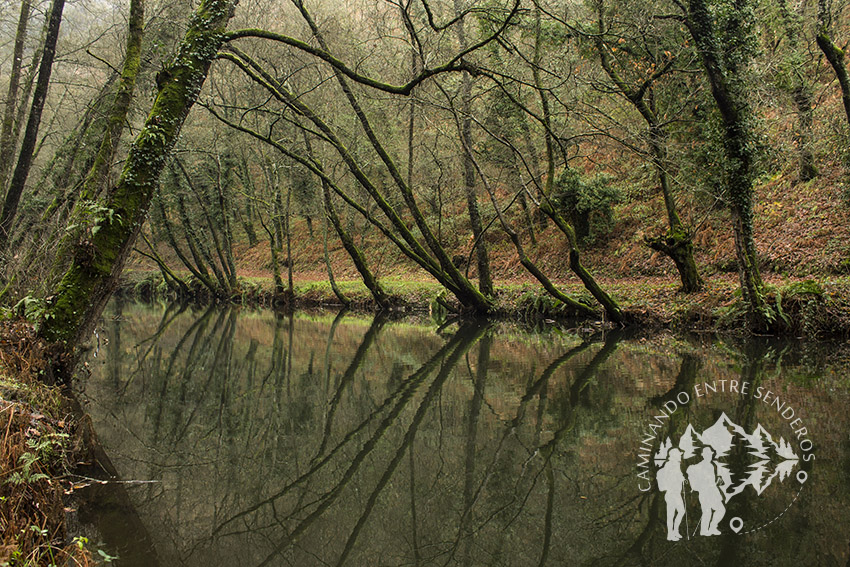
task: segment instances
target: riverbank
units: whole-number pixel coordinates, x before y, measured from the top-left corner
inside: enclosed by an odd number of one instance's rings
[[[682,293],[676,281],[666,277],[601,279],[600,283],[619,303],[625,314],[626,325],[648,330],[668,329],[677,332],[742,332],[745,327],[745,313],[737,277],[733,274],[718,274],[707,280],[703,291],[691,294]],[[833,276],[807,279],[769,275],[765,279],[768,292],[767,301],[775,310],[780,334],[812,339],[850,336],[850,276]],[[239,291],[229,298],[213,298],[201,294],[192,299],[199,302],[226,301],[254,306],[338,309],[343,306],[327,281],[298,279],[294,283],[294,296],[288,303],[274,294],[273,279],[264,277],[240,278]],[[573,320],[572,313],[535,283],[515,281],[495,286],[496,317],[533,322],[540,320]],[[380,282],[390,297],[395,312],[448,314],[454,304],[437,283],[418,280],[385,278]],[[158,272],[130,271],[125,273],[118,293],[140,299],[174,298]],[[336,283],[351,303],[349,308],[363,312],[376,311],[377,307],[365,285],[356,280],[343,280]],[[596,304],[580,282],[568,280],[557,285],[567,294],[590,305]],[[602,310],[597,308],[597,318],[588,322],[606,324]]]
[[[85,537],[69,535],[67,517],[73,511],[72,496],[73,484],[66,479],[84,451],[83,437],[59,387],[45,385],[39,378],[47,359],[44,345],[36,338],[32,326],[22,321],[0,322],[0,446],[0,547],[0,565],[21,566],[63,565],[86,566],[94,564]]]

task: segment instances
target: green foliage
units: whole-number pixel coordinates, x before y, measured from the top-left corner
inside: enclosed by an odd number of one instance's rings
[[[813,279],[808,279],[801,282],[795,282],[789,285],[785,290],[786,297],[790,299],[791,298],[806,295],[819,297],[823,296],[824,291],[821,285]]]
[[[28,451],[24,452],[19,458],[20,467],[10,474],[6,482],[13,485],[38,482],[49,478],[46,474],[37,471],[37,465],[46,462],[61,451],[57,452],[54,447],[58,444],[60,448],[69,435],[62,433],[53,433],[37,438],[27,440]]]
[[[96,235],[107,220],[110,225],[116,219],[120,220],[120,216],[115,213],[114,209],[107,207],[96,201],[90,200],[80,200],[76,209],[77,215],[74,223],[69,224],[65,230],[69,233],[86,230],[90,231],[92,237]]]
[[[593,242],[596,238],[607,234],[613,226],[613,206],[622,199],[622,191],[617,187],[612,185],[612,176],[605,174],[597,174],[589,177],[581,175],[578,171],[566,168],[556,180],[552,198],[557,210],[570,219],[580,240],[586,244]]]

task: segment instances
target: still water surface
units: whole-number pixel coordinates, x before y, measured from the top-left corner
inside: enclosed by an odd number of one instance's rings
[[[203,309],[115,302],[108,308],[81,395],[106,452],[124,481],[153,481],[118,484],[80,512],[97,526],[102,546],[126,566],[349,566],[728,565],[848,565],[850,560],[850,384],[837,353],[840,346],[759,341],[742,345],[720,340],[678,340],[668,336],[627,337],[617,332],[524,331],[508,325],[398,321],[351,315],[282,314],[225,307]],[[728,433],[731,450],[713,469],[724,493],[732,493],[717,524],[720,535],[699,535],[704,493],[694,478],[682,483],[678,498],[658,492],[654,479],[659,463],[648,465],[641,455],[657,455],[668,438],[685,452],[682,471],[703,459],[700,433],[719,421]],[[683,502],[679,541],[668,541],[667,500]]]

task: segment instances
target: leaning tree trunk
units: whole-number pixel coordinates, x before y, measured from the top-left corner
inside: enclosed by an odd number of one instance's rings
[[[620,324],[625,318],[619,305],[599,284],[581,262],[578,247],[578,240],[573,226],[554,208],[550,198],[552,194],[555,174],[555,160],[551,124],[551,113],[549,107],[548,98],[540,77],[541,41],[542,36],[540,7],[535,8],[535,37],[534,57],[532,69],[534,85],[540,99],[545,130],[544,137],[547,162],[547,173],[539,209],[552,220],[567,239],[569,248],[569,263],[571,271],[579,278],[584,286],[602,306],[611,320]]]
[[[658,124],[650,121],[650,144],[654,163],[657,173],[668,216],[669,229],[665,235],[645,239],[649,247],[663,253],[673,260],[682,282],[682,290],[686,293],[691,293],[699,291],[703,288],[703,281],[700,275],[694,258],[692,232],[684,226],[677,212],[675,200],[670,187],[666,167],[666,154],[665,147],[662,141],[664,136]]]
[[[817,44],[834,70],[839,83],[842,95],[842,100],[849,126],[850,124],[850,78],[845,63],[845,52],[834,41],[830,33],[830,16],[826,0],[818,0],[818,21],[819,29],[816,38]]]
[[[0,250],[5,249],[23,190],[30,170],[37,141],[39,127],[48,89],[65,0],[54,0],[50,11],[47,32],[31,108],[18,159],[5,199],[0,217]]]
[[[143,223],[161,172],[189,111],[195,102],[224,38],[224,32],[238,0],[203,0],[190,20],[189,27],[172,62],[157,75],[158,93],[144,126],[132,145],[120,178],[104,204],[105,213],[96,219],[89,242],[75,250],[73,259],[46,311],[39,335],[50,341],[61,341],[65,356],[58,363],[59,372],[71,370],[73,349],[88,337],[116,285],[125,262]]]
[[[352,237],[343,226],[332,199],[331,189],[327,181],[321,177],[323,203],[326,219],[330,220],[344,248],[352,260],[364,283],[372,295],[379,309],[386,309],[390,307],[389,298],[378,280],[369,268],[365,257],[354,241]],[[316,163],[316,167],[322,170],[322,166],[315,157],[310,139],[304,130],[304,140],[308,156]],[[349,303],[339,291],[335,289],[335,293],[346,305]],[[326,260],[330,277],[330,263]]]
[[[103,134],[98,149],[82,183],[72,215],[72,223],[79,228],[72,230],[68,230],[60,243],[53,271],[57,278],[66,269],[70,250],[78,242],[85,223],[85,215],[90,214],[88,210],[105,185],[114,159],[132,101],[135,84],[140,68],[144,21],[144,0],[131,0],[126,53],[116,91],[103,128],[99,133]]]

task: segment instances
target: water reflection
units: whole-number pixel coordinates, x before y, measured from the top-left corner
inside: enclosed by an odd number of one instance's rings
[[[118,564],[147,564],[143,553],[155,554],[163,565],[688,565],[846,565],[850,527],[845,520],[850,481],[846,379],[826,373],[814,380],[795,346],[758,343],[742,350],[719,344],[684,344],[663,336],[652,340],[628,339],[615,331],[590,337],[556,333],[524,333],[501,324],[465,323],[439,327],[348,316],[296,316],[213,307],[205,310],[112,303],[105,322],[105,340],[84,389],[96,429],[122,478],[159,481],[127,488],[130,500],[156,549],[145,552],[126,544],[113,525],[106,546],[123,557]],[[687,493],[688,539],[667,542],[664,499],[655,491],[638,490],[637,455],[648,422],[666,404],[703,381],[730,378],[771,386],[804,415],[817,443],[816,466],[804,463],[811,476],[796,502],[788,481],[759,495],[747,490],[730,501],[726,518],[738,517],[749,528],[777,518],[772,524],[746,535],[735,534],[724,524],[718,537],[694,536],[700,512],[695,494]],[[749,432],[758,422],[777,432],[785,425],[770,407],[751,396],[728,397],[723,410]],[[718,407],[693,396],[665,421],[652,449],[668,436],[678,438],[688,424],[717,417]],[[730,456],[736,471],[747,466],[741,452]],[[132,542],[137,525],[122,536]]]

